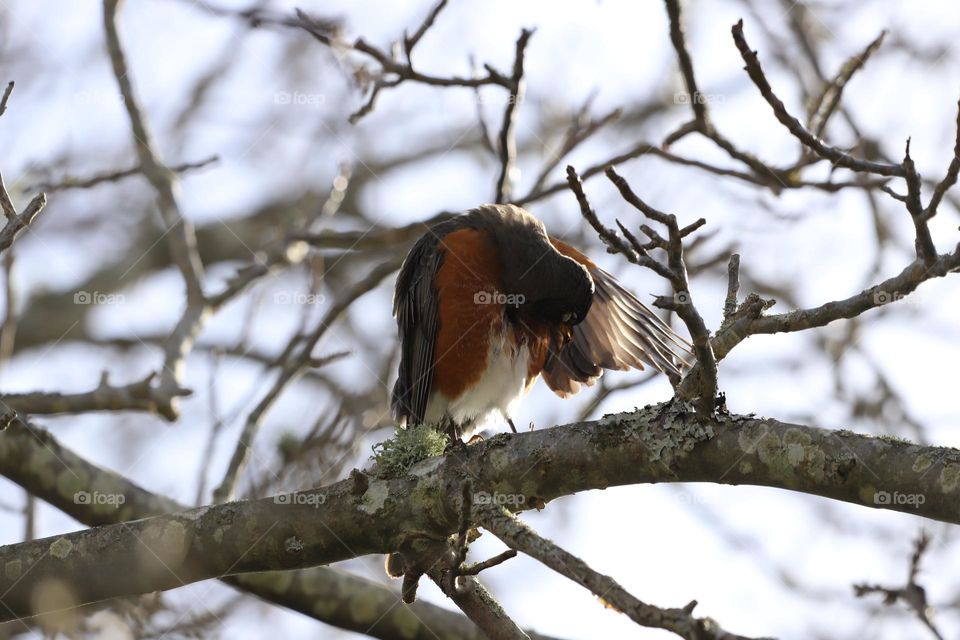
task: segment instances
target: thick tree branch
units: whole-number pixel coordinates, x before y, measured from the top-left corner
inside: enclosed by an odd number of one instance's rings
[[[223,577],[224,582],[269,602],[283,606],[331,625],[384,640],[480,640],[485,637],[477,627],[464,617],[432,604],[421,602],[405,605],[400,603],[399,595],[378,583],[331,568],[318,567],[304,570],[267,572]],[[79,521],[92,526],[110,524],[184,510],[186,506],[149,492],[114,472],[95,466],[63,446],[45,430],[33,424],[16,422],[0,434],[0,474]],[[531,638],[550,640],[545,636],[530,631]],[[116,497],[123,496],[122,505]]]
[[[0,577],[7,617],[36,614],[31,604],[33,591],[48,577],[66,584],[77,603],[177,587],[193,581],[251,572],[308,567],[365,555],[389,553],[416,539],[441,539],[459,530],[459,487],[468,478],[478,492],[523,494],[525,508],[585,490],[646,482],[714,482],[778,487],[876,508],[891,509],[960,524],[960,451],[744,416],[701,417],[674,403],[557,428],[494,437],[455,456],[434,458],[415,466],[410,475],[394,478],[349,479],[329,486],[284,497],[226,504],[93,529],[0,548],[0,565],[20,568]],[[118,568],[104,573],[104,565]]]

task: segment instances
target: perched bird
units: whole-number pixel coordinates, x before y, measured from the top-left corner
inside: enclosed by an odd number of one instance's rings
[[[565,398],[594,383],[605,369],[643,369],[645,362],[677,382],[684,362],[677,352],[688,351],[690,346],[609,274],[576,249],[548,235],[542,223],[527,211],[515,205],[484,205],[435,225],[416,242],[404,261],[396,282],[394,305],[401,343],[400,372],[392,393],[392,408],[399,425],[434,424],[446,430],[452,438],[466,440],[490,417],[500,413],[513,427],[511,408],[540,376],[557,395]]]

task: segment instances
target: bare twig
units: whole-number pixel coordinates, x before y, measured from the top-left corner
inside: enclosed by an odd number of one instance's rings
[[[47,202],[45,193],[41,193],[34,197],[21,214],[9,218],[6,224],[0,232],[0,252],[4,251],[10,247],[21,232],[29,226],[44,208]],[[0,192],[6,193],[0,187]]]
[[[737,297],[740,285],[739,276],[740,258],[739,254],[731,254],[729,259],[727,271],[728,281],[727,292],[724,305],[723,315],[725,321],[732,317],[737,308]]]
[[[317,327],[310,335],[295,337],[288,346],[290,354],[285,360],[279,376],[270,389],[250,414],[238,439],[235,449],[223,478],[214,492],[214,501],[219,502],[227,501],[233,496],[237,480],[245,467],[249,457],[252,443],[266,414],[289,383],[293,382],[307,367],[316,362],[311,355],[314,348],[330,327],[358,298],[378,286],[384,278],[398,268],[400,261],[398,254],[375,268],[348,292],[341,296],[318,323]]]
[[[350,49],[373,59],[380,67],[374,78],[368,98],[364,105],[349,117],[350,123],[355,123],[373,109],[376,98],[383,89],[395,87],[407,80],[437,87],[463,87],[474,88],[489,85],[498,85],[512,92],[516,84],[513,77],[506,76],[487,64],[483,65],[487,75],[476,75],[472,77],[452,76],[444,77],[422,73],[414,68],[409,55],[413,48],[433,24],[436,16],[446,3],[442,2],[434,8],[411,38],[404,37],[406,52],[405,61],[398,60],[396,56],[368,43],[362,38],[358,38],[351,44],[342,41],[327,29],[317,28],[310,16],[297,8],[297,20],[289,20],[282,24],[303,29],[324,45]]]
[[[958,111],[956,125],[956,135],[954,149],[954,155],[944,177],[936,186],[925,211],[924,216],[928,219],[932,218],[936,213],[942,199],[949,189],[957,182],[958,174],[960,174],[960,102],[958,102]]]
[[[697,603],[693,601],[682,608],[665,609],[644,603],[628,592],[612,578],[594,570],[582,560],[537,533],[502,506],[496,505],[476,506],[477,517],[481,525],[499,538],[511,548],[521,551],[594,593],[605,604],[625,614],[641,626],[665,629],[689,640],[744,640],[744,637],[724,631],[716,622],[708,618],[696,618],[691,614]]]
[[[688,328],[700,369],[698,396],[696,402],[698,412],[705,415],[712,415],[717,386],[717,368],[708,330],[691,297],[684,257],[683,239],[705,224],[703,217],[683,228],[679,227],[676,217],[653,208],[636,195],[623,178],[612,168],[608,168],[605,173],[626,201],[651,220],[666,227],[669,235],[666,239],[646,225],[640,225],[640,229],[649,239],[648,243],[642,244],[628,232],[624,225],[619,225],[629,241],[636,258],[635,262],[652,270],[669,281],[674,291],[673,297],[658,297],[653,305],[675,311]],[[653,248],[663,249],[667,254],[667,264],[651,258],[646,252]],[[605,239],[611,232],[601,233],[602,227],[594,216],[593,220],[585,212],[584,215]],[[581,211],[590,210],[581,191],[577,196],[581,203]],[[577,192],[571,179],[571,187]]]
[[[412,36],[408,36],[404,32],[404,47],[405,53],[408,63],[410,62],[413,49],[426,32],[432,27],[437,17],[447,4],[448,0],[440,0],[428,14],[420,26]]]
[[[498,141],[498,150],[500,157],[501,167],[496,188],[495,203],[503,203],[509,199],[516,160],[515,118],[519,103],[523,101],[524,91],[524,59],[526,46],[535,31],[523,28],[516,42],[515,58],[508,97]]]
[[[2,174],[0,174],[0,207],[6,220],[10,221],[17,217],[16,210],[3,182]]]
[[[40,392],[5,394],[0,395],[0,404],[6,409],[15,409],[27,414],[36,414],[79,413],[97,411],[144,411],[157,414],[169,420],[176,420],[176,414],[170,411],[171,398],[152,384],[156,374],[152,373],[143,380],[120,387],[112,386],[104,372],[97,388],[90,392],[70,394],[51,392]],[[172,391],[176,397],[188,396],[192,394],[191,389],[177,388]]]
[[[550,174],[571,151],[606,126],[618,120],[622,114],[622,110],[617,108],[598,118],[586,118],[591,103],[589,99],[581,108],[574,117],[564,136],[562,143],[550,155],[543,165],[531,189],[532,192],[542,190]]]
[[[861,69],[872,55],[878,50],[887,34],[885,29],[860,53],[851,57],[841,68],[836,75],[824,88],[811,105],[808,126],[814,136],[820,138],[823,134],[829,120],[839,104],[843,91],[853,75]]]
[[[0,117],[4,114],[6,110],[8,101],[13,90],[15,86],[15,81],[9,81],[3,92],[2,97],[0,97]]]
[[[914,551],[911,557],[907,582],[903,587],[895,588],[873,584],[861,583],[853,585],[854,592],[857,597],[862,597],[874,593],[883,595],[883,605],[890,606],[902,600],[915,614],[920,621],[926,626],[937,640],[945,640],[931,619],[932,609],[928,602],[925,589],[917,581],[922,557],[929,548],[930,538],[926,532],[922,529],[914,545]]]
[[[142,171],[157,193],[159,208],[165,224],[172,229],[167,235],[173,259],[183,276],[188,291],[188,303],[195,306],[201,304],[204,298],[201,284],[203,269],[196,247],[196,240],[193,226],[182,214],[176,195],[176,176],[163,164],[157,151],[149,125],[134,89],[131,71],[128,67],[117,26],[117,14],[123,0],[104,0],[103,6],[104,10],[103,20],[109,57],[130,123],[132,135]]]
[[[774,93],[763,71],[756,54],[749,46],[743,34],[743,24],[742,20],[732,27],[733,38],[745,62],[748,75],[757,87],[763,97],[771,107],[777,119],[802,143],[820,156],[831,161],[837,166],[848,168],[855,171],[866,172],[884,176],[907,177],[903,165],[877,162],[856,158],[837,148],[826,144],[808,130],[794,117],[788,112],[784,104]]]
[[[108,182],[114,182],[143,173],[143,165],[139,165],[126,169],[96,174],[92,176],[81,178],[76,178],[68,176],[56,182],[42,182],[26,187],[27,191],[40,190],[51,192],[73,189],[87,189]],[[219,161],[219,157],[215,155],[199,161],[183,163],[169,167],[169,170],[175,173],[183,173],[193,170],[202,168]]]

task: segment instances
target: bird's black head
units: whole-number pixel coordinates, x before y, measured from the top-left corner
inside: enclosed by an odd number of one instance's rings
[[[584,321],[592,303],[594,290],[593,280],[583,265],[559,252],[550,241],[541,222],[521,208],[513,205],[486,205],[473,210],[471,214],[474,223],[490,232],[497,246],[501,263],[504,292],[510,296],[515,310],[522,309],[533,313],[547,322],[572,326]]]
[[[549,260],[549,269],[540,273],[544,281],[540,297],[531,304],[531,310],[539,316],[552,323],[560,323],[572,326],[578,324],[584,320],[592,304],[594,292],[594,284],[586,268],[568,257],[557,254]]]

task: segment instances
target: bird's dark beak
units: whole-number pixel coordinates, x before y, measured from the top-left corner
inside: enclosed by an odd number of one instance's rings
[[[561,344],[565,345],[572,341],[573,337],[573,326],[566,323],[562,323],[559,328],[559,332],[561,339]]]

